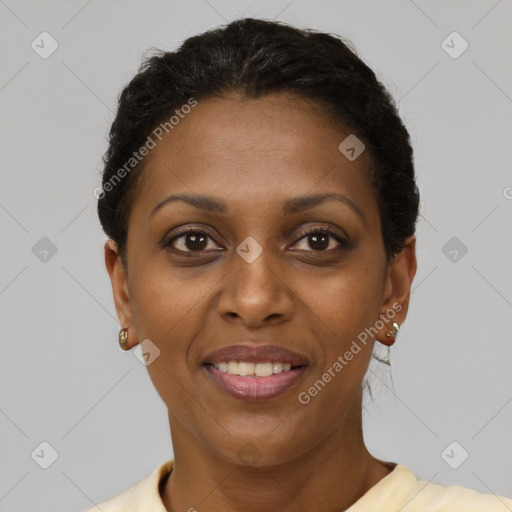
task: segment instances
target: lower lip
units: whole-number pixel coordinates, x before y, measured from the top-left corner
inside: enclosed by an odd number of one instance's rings
[[[205,365],[204,367],[215,383],[232,396],[239,399],[256,401],[257,400],[267,400],[275,397],[285,392],[296,384],[306,369],[306,365],[266,377],[248,376],[241,376],[223,372],[211,365]]]

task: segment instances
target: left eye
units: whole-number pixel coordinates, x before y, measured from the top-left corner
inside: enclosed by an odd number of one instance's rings
[[[299,240],[306,240],[306,244],[310,246],[311,249],[306,248],[305,250],[311,250],[319,252],[325,252],[328,250],[336,249],[336,247],[330,247],[330,239],[334,239],[338,244],[338,248],[343,248],[349,246],[346,240],[326,228],[322,228],[320,229],[316,228],[304,234]]]

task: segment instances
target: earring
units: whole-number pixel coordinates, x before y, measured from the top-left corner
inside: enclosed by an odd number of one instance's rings
[[[396,336],[396,335],[400,329],[400,327],[398,323],[395,322],[394,321],[392,325],[394,330],[392,332],[388,332],[386,333],[386,337],[389,337]]]
[[[385,344],[386,346],[386,353],[384,357],[381,357],[381,356],[377,354],[376,356],[374,353],[373,357],[378,361],[389,366],[391,366],[390,359],[390,345]],[[400,328],[400,326],[395,322],[394,321],[392,325],[394,330],[386,333],[386,337],[390,338],[396,336]],[[396,341],[393,338],[392,342]]]
[[[122,328],[119,332],[119,344],[122,349],[126,351],[129,350],[129,349],[126,343],[128,339],[128,328]]]

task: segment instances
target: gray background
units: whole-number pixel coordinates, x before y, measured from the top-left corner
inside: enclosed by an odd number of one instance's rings
[[[409,315],[391,352],[392,374],[378,366],[370,381],[377,396],[364,415],[366,443],[374,456],[406,465],[423,479],[442,484],[459,484],[484,492],[512,496],[512,396],[511,375],[512,241],[511,233],[512,185],[510,145],[512,138],[511,1],[278,1],[56,1],[48,2],[0,0],[1,73],[0,78],[1,133],[0,218],[2,245],[0,256],[1,388],[0,407],[1,448],[0,511],[81,511],[117,494],[141,480],[172,454],[166,409],[151,384],[145,367],[130,353],[121,352],[117,342],[118,325],[108,275],[103,264],[103,235],[97,219],[93,191],[100,183],[99,170],[118,93],[137,70],[144,50],[152,46],[171,50],[186,37],[241,16],[267,17],[346,36],[399,102],[399,110],[411,134],[422,200],[417,235],[418,272],[414,281]],[[447,54],[441,43],[455,30],[470,44],[457,59]],[[46,30],[60,46],[45,60],[30,46]],[[40,467],[52,451],[39,445],[46,440],[59,454],[48,470]],[[57,253],[41,253],[49,244],[45,236],[57,247]],[[447,39],[454,52],[461,50],[461,41]],[[449,467],[463,460],[464,450],[470,455],[457,469]],[[453,450],[444,451],[454,440],[458,443]]]

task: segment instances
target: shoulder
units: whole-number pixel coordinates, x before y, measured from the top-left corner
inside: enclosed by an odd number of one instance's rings
[[[457,485],[442,485],[419,479],[415,475],[410,469],[398,463],[393,471],[381,480],[356,502],[347,512],[389,512],[397,510],[401,512],[512,512],[512,499],[498,495],[481,493],[475,490]]]
[[[135,485],[114,497],[107,500],[83,512],[97,512],[99,508],[103,512],[139,512],[151,510],[151,512],[167,512],[167,511],[160,497],[159,488],[160,481],[172,470],[174,460],[170,459],[161,464],[152,471],[151,474]]]
[[[512,499],[500,495],[482,493],[475,490],[457,485],[449,485],[445,486],[421,480],[418,480],[414,490],[418,493],[417,498],[412,495],[410,508],[404,507],[403,512],[421,510],[455,512],[512,512]]]

